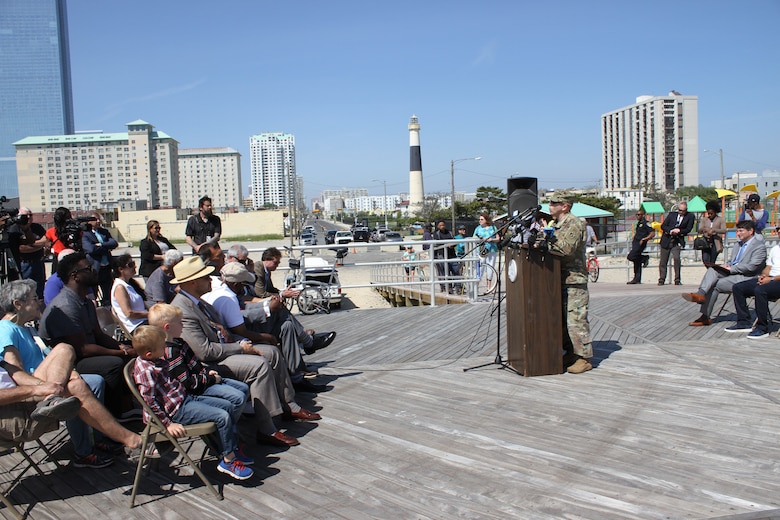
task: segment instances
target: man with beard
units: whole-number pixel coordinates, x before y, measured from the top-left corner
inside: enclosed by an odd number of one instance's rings
[[[203,196],[199,201],[199,214],[190,216],[185,229],[186,241],[192,248],[193,255],[198,254],[201,247],[205,244],[218,243],[222,231],[220,218],[212,213],[212,200],[207,196]]]

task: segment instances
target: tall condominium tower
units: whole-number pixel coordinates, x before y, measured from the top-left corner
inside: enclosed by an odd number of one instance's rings
[[[30,136],[15,142],[20,204],[28,207],[34,212],[51,212],[61,205],[80,212],[98,208],[112,209],[118,206],[120,201],[136,201],[149,208],[166,207],[180,207],[178,157],[178,142],[167,134],[155,130],[151,124],[139,119],[127,124],[127,133],[89,133],[70,135]]]
[[[0,89],[0,195],[13,196],[18,195],[14,142],[29,136],[74,134],[74,124],[66,8],[66,0],[3,0],[0,4]]]
[[[410,184],[409,207],[410,213],[417,214],[422,210],[424,203],[424,192],[421,160],[420,139],[420,125],[417,116],[413,115],[410,119],[408,126],[410,137]]]
[[[684,96],[672,90],[668,96],[640,96],[633,105],[602,115],[602,158],[603,186],[607,190],[653,187],[665,191],[673,191],[679,187],[698,185],[698,96]]]
[[[238,208],[241,204],[240,167],[240,154],[237,150],[227,147],[219,148],[205,148],[179,149],[178,155],[181,202],[183,208],[198,208],[198,199],[207,194],[212,200],[214,208]]]
[[[258,209],[268,205],[281,206],[296,205],[296,201],[302,198],[300,182],[296,174],[295,151],[295,135],[279,132],[250,136],[250,143],[251,194],[254,208]]]

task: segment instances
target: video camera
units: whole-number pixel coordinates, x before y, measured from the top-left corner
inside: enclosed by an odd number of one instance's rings
[[[0,196],[0,218],[7,216],[10,217],[3,223],[4,227],[9,227],[15,224],[23,226],[27,224],[29,219],[27,215],[19,215],[19,209],[15,208],[7,209],[3,207],[3,204],[7,202],[8,200],[6,196]]]
[[[58,236],[59,240],[69,248],[77,251],[81,250],[81,236],[84,231],[92,231],[92,226],[90,223],[98,220],[94,217],[88,216],[90,217],[79,217],[70,219],[66,221],[62,231]]]

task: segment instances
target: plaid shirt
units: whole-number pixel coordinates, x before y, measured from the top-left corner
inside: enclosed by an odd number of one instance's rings
[[[167,361],[163,359],[152,361],[136,358],[133,377],[144,400],[166,427],[174,423],[171,418],[175,416],[186,397],[187,393],[185,387],[176,379],[171,378],[167,368]],[[144,422],[148,423],[149,417],[146,411],[144,411]]]
[[[165,357],[169,378],[178,380],[184,387],[186,392],[197,395],[202,394],[205,389],[216,383],[216,378],[212,375],[208,374],[208,369],[201,364],[187,344],[180,338],[174,338],[173,342],[166,342]]]

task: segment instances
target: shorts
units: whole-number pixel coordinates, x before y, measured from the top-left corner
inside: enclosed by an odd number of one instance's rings
[[[0,440],[15,443],[25,442],[37,439],[44,433],[58,429],[59,423],[58,419],[49,418],[42,420],[33,420],[30,416],[38,401],[26,400],[21,402],[0,406]]]

